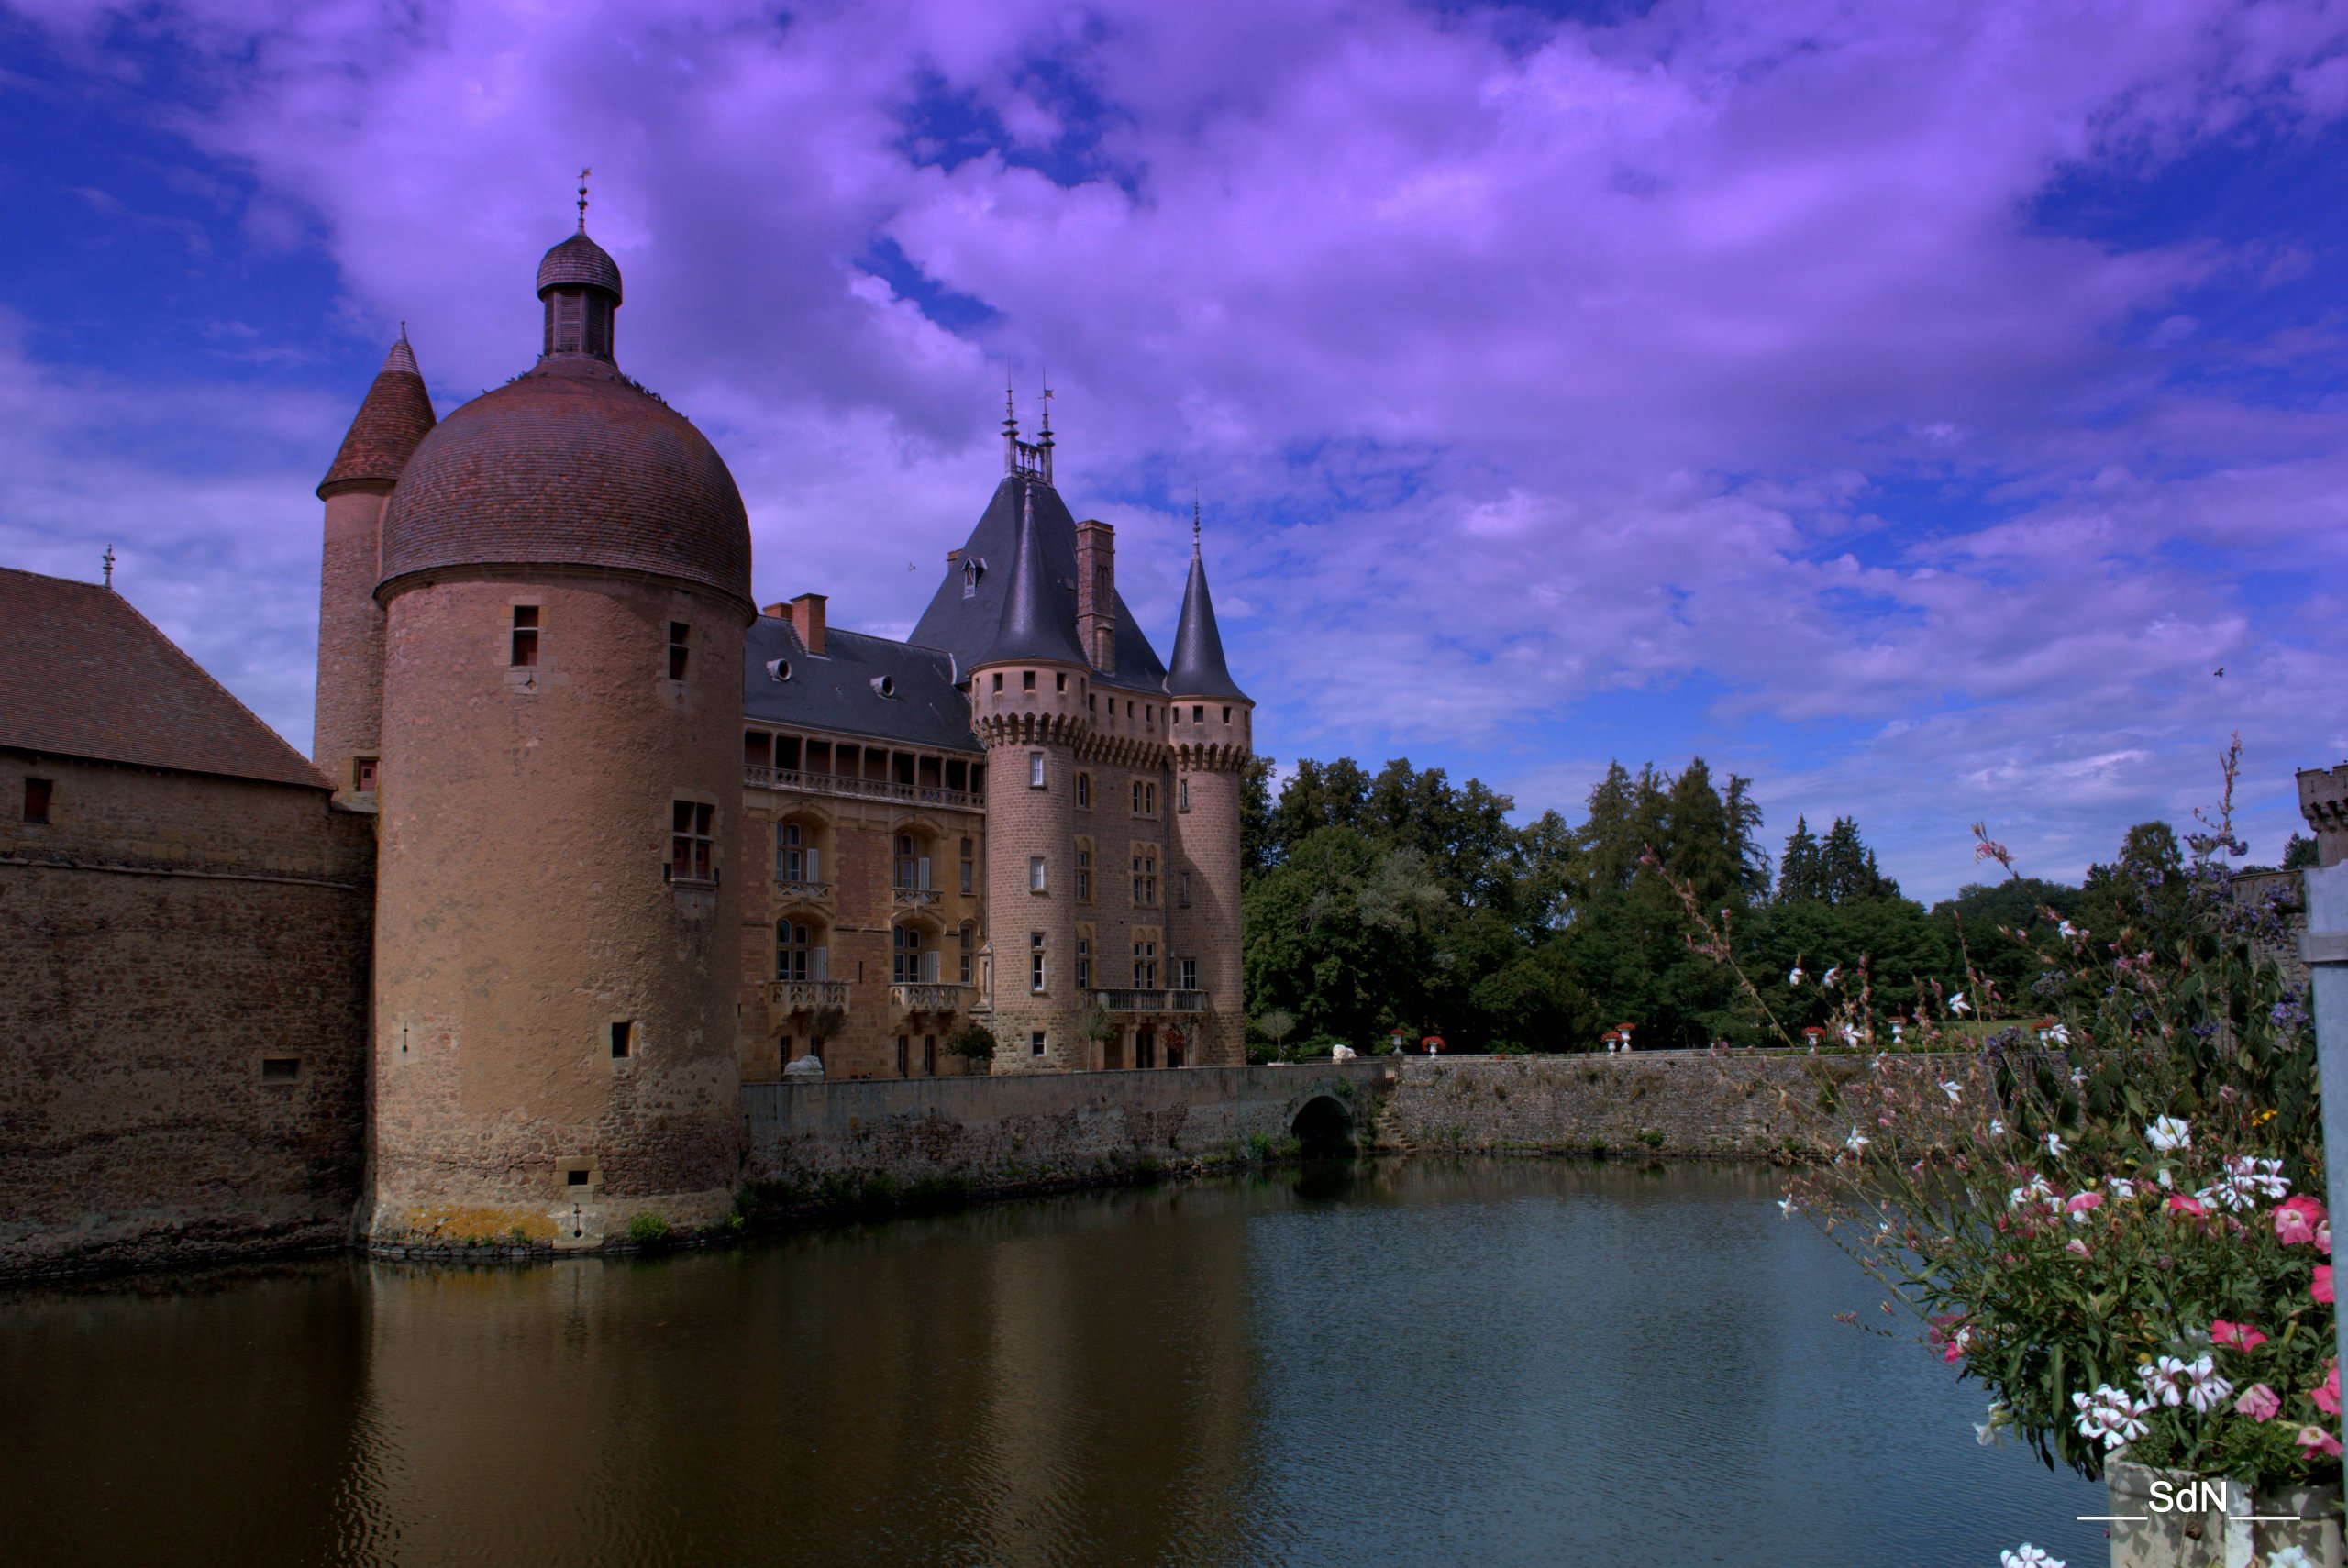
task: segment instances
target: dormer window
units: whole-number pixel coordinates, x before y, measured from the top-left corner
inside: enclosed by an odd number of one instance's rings
[[[974,558],[965,558],[962,566],[963,583],[962,597],[967,600],[975,598],[977,586],[985,569],[983,560]]]

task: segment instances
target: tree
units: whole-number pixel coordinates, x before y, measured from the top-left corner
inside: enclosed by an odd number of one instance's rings
[[[948,1052],[972,1064],[991,1063],[998,1048],[997,1039],[990,1030],[974,1021],[967,1021],[947,1036],[946,1044]]]
[[[1786,842],[1778,875],[1776,898],[1782,902],[1822,899],[1818,843],[1807,827],[1805,817],[1798,816],[1796,827]]]
[[[2287,840],[2281,864],[2283,869],[2314,868],[2319,865],[2318,845],[2313,837],[2294,832]]]
[[[1294,1015],[1282,1009],[1274,1008],[1266,1010],[1257,1020],[1257,1027],[1272,1043],[1274,1059],[1278,1059],[1287,1039],[1294,1031],[1297,1021]]]
[[[1278,860],[1279,846],[1275,836],[1270,781],[1274,767],[1272,757],[1252,755],[1243,767],[1240,783],[1240,843],[1242,887],[1270,867]]]

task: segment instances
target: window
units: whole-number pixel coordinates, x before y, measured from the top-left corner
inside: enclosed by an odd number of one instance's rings
[[[901,925],[892,928],[892,979],[894,984],[919,984],[935,977],[933,970],[925,970],[924,961],[923,933],[919,928]]]
[[[1222,708],[1222,722],[1226,724],[1231,723],[1233,709],[1226,705]]]
[[[1191,712],[1191,723],[1203,723],[1203,704],[1194,704]]]
[[[1031,788],[1041,789],[1046,787],[1046,756],[1040,752],[1029,753],[1029,783]]]
[[[615,1021],[610,1023],[608,1031],[610,1056],[615,1060],[629,1058],[633,1055],[635,1045],[634,1026],[631,1021]]]
[[[1091,902],[1092,895],[1092,851],[1089,841],[1080,840],[1075,850],[1075,898],[1078,902]]]
[[[894,885],[897,889],[929,889],[931,883],[931,867],[929,857],[919,853],[921,846],[918,840],[911,834],[895,834]]]
[[[974,931],[970,924],[965,923],[958,930],[958,979],[960,984],[967,986],[973,984],[974,942]]]
[[[991,683],[991,690],[998,693],[1003,691],[1003,676],[1000,671],[992,675]]]
[[[1194,958],[1184,958],[1179,961],[1180,988],[1188,991],[1198,990],[1198,961]]]
[[[814,945],[814,929],[805,922],[784,921],[777,924],[777,981],[786,983],[802,983],[822,979],[821,950]]]
[[[354,789],[356,793],[371,793],[377,790],[378,759],[370,756],[354,758]]]
[[[1075,777],[1075,806],[1080,809],[1091,809],[1091,778],[1088,772],[1079,771]]]
[[[535,605],[516,605],[512,607],[510,666],[516,668],[535,667],[538,663],[539,608]]]
[[[1060,692],[1066,692],[1067,677],[1065,673],[1056,673],[1055,677],[1056,684],[1055,690]]]
[[[1091,939],[1081,928],[1076,938],[1075,955],[1076,975],[1076,986],[1080,992],[1090,989],[1091,985]]]
[[[908,1036],[901,1035],[896,1038],[896,1057],[897,1076],[901,1077],[910,1077],[909,1065],[910,1042]]]
[[[974,599],[980,574],[978,564],[974,559],[966,558],[963,563],[963,580],[962,597],[966,600]]]
[[[1133,902],[1137,907],[1154,907],[1157,900],[1157,873],[1158,868],[1155,846],[1136,846],[1132,858],[1132,884]]]
[[[975,878],[974,843],[972,838],[966,836],[959,840],[959,890],[963,895],[973,894]]]
[[[1157,800],[1155,781],[1135,780],[1132,785],[1132,812],[1135,816],[1155,816],[1157,812]]]
[[[1187,812],[1191,810],[1190,790],[1190,780],[1186,778],[1178,781],[1178,812]]]
[[[1154,704],[1146,704],[1145,710],[1145,721],[1155,723],[1155,709]]]
[[[807,842],[808,834],[804,825],[797,822],[787,822],[776,825],[776,880],[794,885],[819,881],[817,850]]]
[[[1031,892],[1039,894],[1047,891],[1047,866],[1046,857],[1039,856],[1030,856],[1029,867],[1029,884]]]
[[[1036,672],[1032,670],[1023,671],[1023,690],[1034,690],[1036,687]]]
[[[690,650],[689,644],[691,628],[688,624],[671,622],[670,625],[669,663],[669,678],[673,680],[682,680],[686,678]]]
[[[1190,873],[1182,871],[1178,878],[1178,906],[1183,908],[1188,908],[1191,906]]]
[[[52,780],[28,777],[25,781],[23,821],[28,823],[44,824],[50,823],[54,787]]]
[[[581,1167],[574,1167],[564,1172],[566,1185],[570,1187],[584,1187],[589,1185],[591,1174],[588,1169]]]
[[[265,1084],[293,1084],[300,1079],[300,1061],[298,1057],[283,1056],[262,1057],[260,1065],[260,1080]]]
[[[925,1076],[936,1076],[936,1038],[935,1034],[925,1034],[924,1038],[923,1055],[924,1072]]]
[[[1031,1056],[1040,1058],[1046,1055],[1046,1032],[1039,1030],[1030,1032],[1029,1043]]]
[[[704,882],[714,880],[714,806],[685,801],[672,802],[671,876],[674,879]]]
[[[1157,944],[1152,935],[1137,935],[1133,945],[1133,987],[1136,989],[1155,989],[1157,986]]]
[[[1047,990],[1047,964],[1046,935],[1041,933],[1030,933],[1030,944],[1031,992],[1041,994]]]

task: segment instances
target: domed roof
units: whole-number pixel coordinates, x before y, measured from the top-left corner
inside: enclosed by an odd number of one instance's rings
[[[622,298],[621,274],[613,258],[585,234],[583,227],[547,251],[537,269],[536,289],[541,298],[551,289],[562,287],[592,287],[608,291],[616,302]]]
[[[390,497],[382,525],[380,588],[420,572],[477,565],[581,566],[639,572],[681,580],[732,597],[753,617],[749,576],[750,545],[745,508],[728,469],[712,445],[691,423],[596,358],[557,355],[543,359],[535,370],[451,411],[415,447]]]

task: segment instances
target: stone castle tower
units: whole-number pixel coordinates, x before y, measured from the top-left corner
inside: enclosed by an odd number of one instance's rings
[[[328,478],[328,547],[321,630],[320,757],[380,758],[369,1232],[380,1243],[426,1233],[504,1237],[516,1230],[559,1245],[593,1245],[643,1209],[686,1226],[721,1219],[737,1176],[741,872],[727,852],[740,809],[743,632],[752,620],[748,518],[726,465],[694,426],[620,373],[614,356],[620,271],[581,229],[548,252],[537,273],[544,335],[536,366],[432,424],[404,344],[368,400],[399,398],[396,432],[423,431],[404,461],[339,458]],[[347,591],[365,550],[361,508],[389,473],[371,588],[382,619],[371,624]],[[364,687],[380,668],[380,735]]]
[[[1195,955],[1199,969],[1191,983],[1218,1004],[1199,1026],[1213,1052],[1199,1060],[1244,1062],[1240,831],[1244,774],[1252,754],[1252,704],[1228,671],[1206,580],[1194,516],[1193,549],[1167,686],[1171,701],[1175,801],[1171,817],[1173,873],[1179,889],[1172,935],[1181,954]]]

